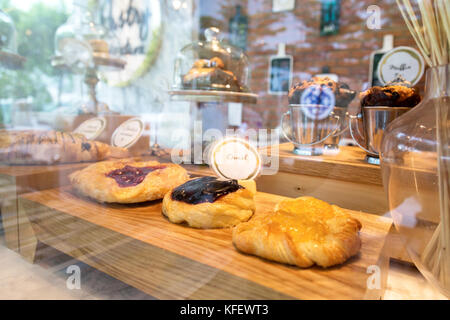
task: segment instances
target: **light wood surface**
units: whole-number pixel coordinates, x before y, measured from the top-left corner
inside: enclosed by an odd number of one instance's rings
[[[382,186],[381,171],[379,166],[365,163],[365,152],[358,147],[342,146],[337,154],[333,154],[317,156],[303,156],[297,155],[292,152],[294,148],[293,143],[284,143],[279,145],[279,171],[284,172],[307,175],[351,182],[377,185]],[[259,149],[264,153],[270,154],[271,148]]]
[[[2,221],[5,233],[5,241],[8,248],[17,252],[21,252],[26,258],[34,253],[37,242],[32,229],[26,216],[20,216],[17,207],[17,199],[20,194],[62,186],[68,184],[68,174],[89,165],[89,163],[76,163],[47,166],[40,165],[34,166],[10,166],[4,165],[0,166],[0,201]]]
[[[267,261],[260,258],[239,253],[233,246],[231,240],[231,229],[207,230],[198,230],[170,223],[161,215],[161,201],[132,205],[102,205],[74,194],[71,186],[22,195],[19,200],[19,210],[29,217],[37,237],[41,241],[145,292],[157,298],[191,299],[238,299],[242,298],[261,299],[344,299],[381,298],[383,287],[369,290],[366,285],[368,277],[367,268],[372,265],[379,265],[384,280],[386,261],[381,254],[385,239],[391,225],[390,219],[354,211],[348,212],[361,221],[363,227],[361,231],[362,247],[359,255],[340,266],[328,269],[317,268],[301,269]],[[256,197],[256,215],[270,212],[283,197],[259,192]]]
[[[385,194],[382,186],[330,179],[314,176],[284,172],[280,172],[275,175],[261,176],[257,178],[257,182],[258,190],[270,193],[291,197],[296,197],[310,195],[345,208],[367,212],[380,215],[384,215],[389,212]]]

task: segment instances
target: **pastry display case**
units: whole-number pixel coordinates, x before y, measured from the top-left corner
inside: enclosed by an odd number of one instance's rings
[[[439,41],[446,50],[447,15],[438,16],[439,34],[432,37],[427,33],[410,37],[407,32],[425,32],[426,28],[409,30],[409,0],[398,1],[398,8],[388,1],[379,3],[396,30],[361,29],[366,11],[364,6],[352,6],[352,13],[339,9],[340,1],[306,5],[295,2],[245,0],[238,7],[226,1],[97,0],[63,0],[51,6],[45,0],[36,0],[28,6],[8,1],[0,2],[0,106],[2,114],[12,110],[10,126],[0,132],[0,299],[149,299],[159,309],[161,300],[208,300],[165,308],[167,319],[198,315],[203,305],[219,300],[249,300],[241,305],[270,309],[270,316],[277,317],[272,300],[448,299],[447,219],[448,193],[448,55],[421,47]],[[381,51],[379,47],[386,32],[397,36],[400,47]],[[450,9],[444,1],[425,0],[436,9],[425,16],[429,19]],[[18,57],[16,48],[28,61],[18,67],[5,57]],[[119,71],[116,78],[126,77],[126,81],[109,82],[105,73]],[[219,316],[223,307],[211,310],[211,318]],[[421,78],[427,62],[426,82]],[[416,51],[415,38],[423,40]]]
[[[347,115],[348,106],[355,96],[356,92],[350,89],[346,83],[341,82],[337,82],[326,76],[321,77],[314,77],[307,81],[305,80],[293,86],[289,91],[288,97],[289,105],[289,111],[284,114],[281,120],[281,127],[284,135],[295,147],[293,151],[296,155],[311,156],[315,156],[324,154],[324,152],[338,152],[340,138],[348,128]],[[287,124],[285,122],[288,117],[291,123]]]
[[[205,30],[205,41],[194,42],[182,48],[177,57],[174,64],[174,76],[171,94],[173,99],[180,100],[187,100],[207,102],[208,101],[228,101],[247,102],[254,103],[256,100],[256,95],[251,93],[249,86],[250,74],[248,57],[241,49],[227,44],[222,41],[223,35],[218,28],[212,27]]]
[[[2,10],[0,10],[0,27],[1,32],[0,37],[0,51],[8,51],[11,53],[16,53],[17,51],[16,35],[16,31],[14,23],[10,17]]]
[[[26,59],[17,54],[17,48],[16,31],[14,23],[10,16],[0,9],[0,60],[1,66],[6,68],[13,69],[18,69],[22,66]]]
[[[113,32],[97,22],[92,12],[81,6],[75,6],[75,10],[65,23],[56,30],[54,38],[56,55],[52,60],[52,64],[55,68],[62,69],[67,68],[73,72],[84,74],[84,82],[87,86],[89,91],[89,101],[83,103],[80,107],[81,113],[88,113],[93,114],[110,112],[108,105],[102,102],[98,101],[96,91],[97,84],[100,80],[99,76],[99,72],[109,72],[122,70],[127,62],[120,58],[118,39]]]

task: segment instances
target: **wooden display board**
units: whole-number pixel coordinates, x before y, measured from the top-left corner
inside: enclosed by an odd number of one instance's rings
[[[380,167],[364,162],[365,153],[359,147],[340,147],[339,153],[319,156],[301,156],[293,153],[294,146],[290,143],[279,144],[279,171],[274,175],[259,176],[258,182],[260,190],[285,196],[294,197],[310,195],[352,210],[358,210],[378,214],[384,214],[388,212],[388,207],[382,183]],[[271,148],[259,150],[270,155]]]
[[[330,153],[319,156],[309,156],[297,155],[293,153],[294,147],[292,143],[283,143],[279,145],[279,155],[280,159],[279,166],[280,171],[285,172],[315,176],[344,181],[382,186],[381,171],[380,166],[367,163],[365,160],[366,153],[358,147],[354,146],[340,146],[337,152]],[[271,147],[260,150],[270,154]]]
[[[75,194],[71,186],[22,195],[19,200],[19,211],[28,217],[39,241],[55,248],[159,299],[362,299],[366,298],[379,299],[382,294],[386,278],[387,258],[382,255],[382,249],[391,224],[391,219],[359,212],[349,211],[352,216],[360,220],[362,227],[361,233],[362,247],[359,254],[342,265],[327,269],[316,267],[304,269],[272,262],[257,257],[239,253],[234,247],[231,240],[231,229],[200,230],[170,223],[161,213],[161,201],[130,205],[112,204],[101,204]],[[268,214],[283,197],[260,192],[256,196],[256,215]],[[368,269],[378,265],[380,273],[380,287],[368,288],[367,281],[371,274]]]
[[[20,246],[24,254],[29,250],[33,251],[36,244],[34,237],[30,237],[33,233],[26,217],[22,217],[18,215],[17,206],[17,197],[22,194],[51,188],[65,185],[69,183],[68,176],[71,172],[82,168],[90,164],[88,163],[78,163],[74,164],[65,164],[48,166],[44,165],[38,165],[32,166],[24,165],[16,166],[0,165],[0,199],[2,223],[4,229],[6,246],[19,253]]]

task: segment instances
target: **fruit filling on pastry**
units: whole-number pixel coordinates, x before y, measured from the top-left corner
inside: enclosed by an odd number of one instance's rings
[[[172,200],[185,202],[189,204],[196,204],[208,202],[212,203],[221,197],[243,188],[236,180],[219,180],[214,177],[201,177],[203,178],[194,179],[187,182],[174,189],[171,195]]]
[[[142,167],[134,167],[127,164],[124,168],[118,169],[113,170],[105,174],[106,177],[112,178],[116,180],[117,184],[121,187],[130,187],[135,186],[143,182],[148,173],[153,172],[153,171],[166,168],[166,166],[162,165]]]

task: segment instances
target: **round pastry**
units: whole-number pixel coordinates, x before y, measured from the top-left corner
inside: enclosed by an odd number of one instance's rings
[[[349,89],[348,85],[344,83],[339,83],[327,77],[314,77],[308,81],[303,81],[297,84],[291,88],[288,95],[288,99],[290,104],[300,104],[302,95],[304,91],[308,88],[312,86],[328,87],[332,91],[335,96],[335,105],[338,107],[347,107],[350,102],[355,98],[356,92]]]
[[[239,92],[243,90],[233,72],[229,70],[225,70],[225,65],[222,59],[218,57],[214,57],[211,59],[199,59],[195,61],[189,72],[182,77],[182,81],[184,89],[209,89],[233,91]]]
[[[382,87],[378,86],[373,87],[361,93],[360,96],[361,106],[378,106],[401,107],[413,107],[420,103],[421,99],[420,95],[417,89],[411,87],[411,83],[401,78],[398,78]]]
[[[253,181],[244,183],[233,180],[219,180],[214,177],[201,177],[189,181],[175,188],[166,194],[163,200],[162,212],[172,223],[182,223],[186,222],[190,227],[199,228],[224,228],[234,226],[241,222],[246,221],[252,216],[255,210],[254,195],[257,191]]]
[[[83,195],[90,197],[100,202],[117,203],[136,203],[155,200],[163,198],[166,193],[176,186],[188,180],[188,175],[185,169],[178,165],[170,163],[161,163],[154,161],[135,162],[135,161],[124,160],[122,161],[105,161],[96,163],[73,173],[69,177],[70,181],[75,190]]]
[[[241,223],[233,229],[233,242],[240,251],[262,257],[271,260],[301,267],[309,267],[315,264],[324,267],[328,267],[345,262],[349,258],[357,254],[362,244],[358,234],[361,227],[360,222],[352,217],[343,209],[312,197],[301,197],[296,199],[283,200],[277,205],[273,213],[254,217],[249,222]]]
[[[88,41],[91,46],[94,54],[98,54],[107,55],[109,52],[109,48],[108,44],[105,40],[99,39],[92,39]]]

